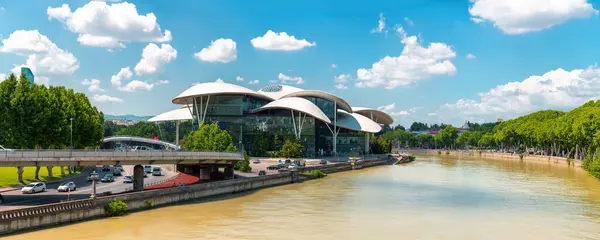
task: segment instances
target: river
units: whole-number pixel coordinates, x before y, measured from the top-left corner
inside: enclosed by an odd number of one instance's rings
[[[523,162],[516,160],[491,160],[426,156],[418,156],[417,161],[401,166],[384,166],[349,172],[333,174],[323,179],[251,192],[243,194],[129,214],[128,216],[84,222],[71,225],[10,236],[6,239],[69,239],[84,240],[107,239],[115,240],[126,239],[371,239],[544,239],[600,239],[600,182],[582,170],[560,165],[545,163]]]

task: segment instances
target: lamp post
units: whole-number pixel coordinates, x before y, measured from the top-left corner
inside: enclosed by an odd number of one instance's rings
[[[70,134],[71,132],[70,137],[71,149],[73,149],[73,143],[72,139],[73,133],[73,118],[70,118],[70,124],[71,122],[70,129]]]
[[[92,181],[93,192],[91,197],[95,200],[96,198],[96,180],[98,179],[98,175],[95,170],[90,174],[90,177]]]

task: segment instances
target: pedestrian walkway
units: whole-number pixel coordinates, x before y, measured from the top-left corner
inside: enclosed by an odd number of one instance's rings
[[[158,184],[145,187],[144,190],[148,190],[173,187],[180,185],[180,184],[187,185],[193,184],[198,182],[199,181],[199,177],[183,173],[178,173],[180,174],[176,177],[168,181]]]

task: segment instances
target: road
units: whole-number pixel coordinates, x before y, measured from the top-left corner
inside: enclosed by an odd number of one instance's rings
[[[60,184],[48,184],[46,192],[31,194],[23,194],[18,190],[1,193],[4,198],[4,203],[0,205],[0,211],[4,211],[14,209],[44,204],[54,203],[66,200],[70,197],[70,199],[84,199],[89,198],[93,190],[91,182],[86,182],[90,171],[95,170],[101,179],[106,173],[112,173],[112,166],[111,171],[103,172],[101,166],[97,166],[95,169],[91,169],[67,181],[73,181],[77,187],[76,191],[72,191],[71,194],[64,192],[58,192],[57,189]],[[123,165],[124,171],[122,176],[115,176],[115,181],[110,183],[101,183],[99,180],[96,184],[96,190],[97,194],[109,191],[113,193],[118,193],[126,191],[134,187],[132,183],[123,183],[123,177],[127,175],[133,175],[133,166]],[[154,183],[174,176],[176,172],[168,171],[163,167],[163,176],[153,176],[150,174],[144,179],[144,183]]]

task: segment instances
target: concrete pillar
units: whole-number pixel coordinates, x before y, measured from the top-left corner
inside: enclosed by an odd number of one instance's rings
[[[229,166],[225,167],[224,171],[225,179],[233,179],[234,177],[234,171],[233,166]]]
[[[61,177],[65,177],[66,176],[65,173],[64,167],[65,168],[64,166],[60,166],[61,173]]]
[[[210,180],[211,167],[200,167],[199,178],[201,180]]]
[[[73,172],[73,167],[72,166],[68,166],[68,169],[67,167],[69,175],[71,175]]]
[[[23,180],[23,176],[22,176],[24,171],[22,166],[18,166],[17,168],[18,180],[20,183],[24,183]]]
[[[52,170],[53,166],[46,166],[47,168],[48,174],[48,178],[52,178],[53,177]]]
[[[143,191],[144,187],[144,180],[143,176],[144,172],[144,167],[141,165],[135,165],[133,171],[134,172],[133,177],[133,187],[134,191],[138,192],[139,191]]]
[[[39,176],[40,166],[36,166],[34,178],[35,180],[39,180]]]

